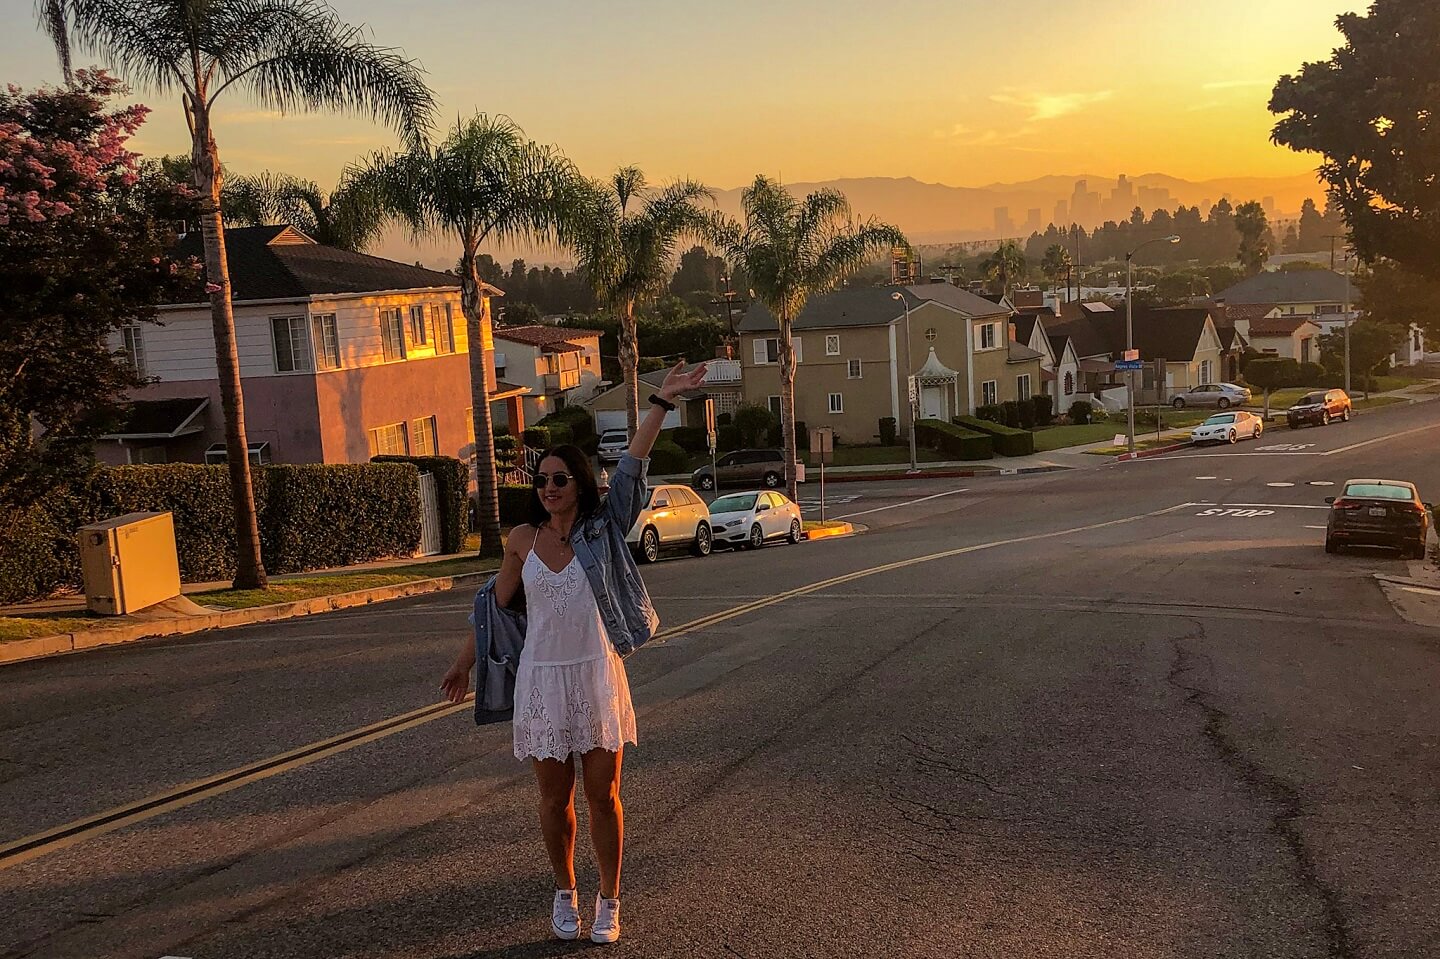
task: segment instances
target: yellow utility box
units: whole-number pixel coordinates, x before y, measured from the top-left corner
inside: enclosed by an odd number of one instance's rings
[[[125,615],[177,596],[180,592],[180,580],[172,513],[165,512],[128,514],[79,529],[79,549],[88,609],[101,615]]]

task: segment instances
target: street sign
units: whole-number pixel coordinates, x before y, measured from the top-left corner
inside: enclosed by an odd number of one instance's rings
[[[818,457],[818,462],[822,464],[829,464],[833,462],[834,442],[833,428],[827,427],[811,427],[810,432],[810,452]]]
[[[1138,349],[1128,349],[1123,352],[1122,360],[1127,361],[1132,361],[1140,359],[1140,355]]]
[[[716,455],[717,435],[715,405],[713,397],[707,397],[704,402],[706,428],[708,444],[712,458]]]
[[[907,383],[908,385],[908,400],[912,408],[918,405],[919,401],[919,392],[917,378],[913,375],[908,377]]]
[[[1137,359],[1133,360],[1120,360],[1115,363],[1115,369],[1118,371],[1138,371],[1143,369],[1143,361]]]

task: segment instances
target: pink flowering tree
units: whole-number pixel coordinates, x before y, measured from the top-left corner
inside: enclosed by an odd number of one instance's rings
[[[7,511],[25,507],[92,465],[94,440],[115,426],[125,394],[145,382],[141,373],[110,341],[126,326],[154,322],[156,304],[184,296],[196,300],[201,282],[197,264],[177,264],[167,257],[176,237],[168,224],[182,218],[193,197],[154,176],[143,176],[127,143],[146,117],[145,106],[110,108],[109,101],[123,91],[118,81],[100,72],[79,71],[70,88],[24,91],[12,85],[0,92],[0,526]]]

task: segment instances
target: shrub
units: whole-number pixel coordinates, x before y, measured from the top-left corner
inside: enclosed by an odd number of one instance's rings
[[[1019,428],[1027,430],[1033,429],[1036,423],[1035,408],[1033,402],[1028,400],[1016,401],[1016,410]]]
[[[778,448],[782,446],[784,440],[781,426],[777,421],[767,429],[763,438],[763,444],[755,444],[758,445],[764,445],[773,448]]]
[[[734,413],[733,424],[740,432],[740,446],[755,447],[763,444],[772,428],[778,427],[778,419],[768,408],[753,404],[741,404]]]
[[[1297,385],[1309,386],[1319,384],[1324,378],[1327,373],[1321,364],[1313,362],[1304,362],[1299,365]]]
[[[892,446],[896,445],[897,437],[897,420],[893,417],[884,417],[879,419],[879,434],[881,445],[886,446]]]
[[[1006,401],[1001,404],[1002,410],[1002,417],[1000,422],[1004,425],[1013,428],[1020,428],[1021,419],[1019,410],[1020,404],[1015,401]]]
[[[999,404],[986,404],[978,407],[976,411],[976,416],[991,422],[1000,423],[1004,423],[1004,408]]]
[[[532,486],[507,484],[497,488],[500,510],[500,518],[502,525],[513,526],[527,522],[528,508],[534,493]]]
[[[264,470],[268,488],[263,538],[270,539],[272,550],[265,561],[278,573],[349,565],[385,557],[412,555],[420,544],[421,508],[418,493],[418,469],[410,463],[384,463],[380,464],[325,464],[273,466]]]
[[[80,580],[77,551],[71,531],[94,517],[84,517],[81,522],[65,523],[61,517],[79,506],[79,501],[65,489],[49,496],[41,503],[25,509],[7,509],[0,517],[0,603],[19,602],[48,594],[61,587],[77,584]]]
[[[993,458],[993,442],[990,436],[935,419],[918,421],[915,427],[917,443],[922,443],[928,447],[961,460],[976,460]]]
[[[470,472],[467,464],[455,458],[442,456],[419,457],[387,456],[374,456],[370,462],[407,462],[415,465],[420,472],[435,476],[437,497],[441,518],[442,551],[446,553],[462,552],[467,524],[467,506]]]
[[[1093,410],[1092,406],[1088,401],[1078,400],[1073,403],[1069,409],[1068,414],[1070,421],[1073,425],[1085,425],[1091,422]]]
[[[665,475],[690,472],[690,456],[678,445],[671,441],[661,440],[652,449],[650,459],[650,471],[657,475]]]
[[[806,423],[802,421],[797,421],[796,426],[796,439],[797,449],[803,451],[808,451],[810,447],[810,436],[808,427]],[[778,440],[775,445],[779,445]]]
[[[571,438],[568,442],[579,443],[589,436],[596,434],[594,421],[588,410],[581,406],[571,405],[549,414],[538,421],[537,426],[553,427],[558,424],[569,428]],[[561,441],[551,440],[558,445]]]
[[[716,423],[717,427],[729,425],[732,423],[732,414],[728,412],[721,412],[716,415]]]
[[[717,426],[717,451],[726,452],[743,448],[743,436],[739,428],[731,424],[722,424]]]
[[[708,440],[706,430],[702,427],[687,426],[675,428],[671,433],[670,439],[683,450],[692,453],[697,453],[708,450]]]
[[[522,435],[523,445],[529,448],[542,450],[550,448],[554,444],[550,427],[542,426],[533,426],[524,430]]]
[[[1054,398],[1048,395],[1036,395],[1031,398],[1034,409],[1035,425],[1043,427],[1051,425],[1054,419]]]
[[[1033,454],[1034,450],[1033,434],[1027,431],[1015,429],[975,417],[962,416],[953,418],[954,424],[992,437],[993,449],[1002,456],[1020,456]]]

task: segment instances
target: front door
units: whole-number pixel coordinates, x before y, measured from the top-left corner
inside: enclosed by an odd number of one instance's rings
[[[937,419],[948,422],[948,406],[945,388],[941,386],[924,386],[921,393],[921,401],[922,419]]]

